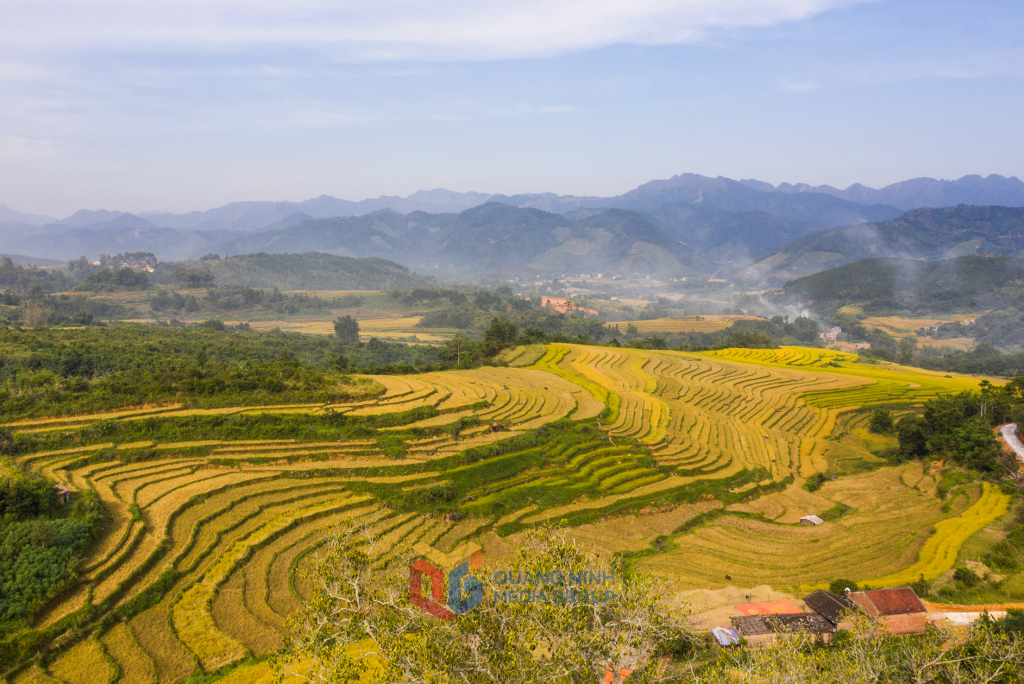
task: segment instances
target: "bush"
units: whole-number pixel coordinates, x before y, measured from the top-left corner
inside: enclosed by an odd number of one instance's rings
[[[845,579],[834,579],[829,586],[829,591],[840,596],[844,596],[845,590],[848,588],[852,591],[856,591],[860,588],[857,583],[851,580]]]
[[[973,571],[966,567],[960,567],[955,570],[953,579],[958,584],[966,588],[971,588],[976,586],[982,582],[982,579]]]
[[[996,631],[1006,634],[1014,633],[1019,634],[1024,634],[1024,609],[1009,608],[1005,616],[991,622]],[[986,613],[982,616],[986,623],[991,620]]]
[[[806,480],[803,486],[804,489],[809,492],[813,492],[818,491],[821,487],[829,478],[823,473],[816,473]]]

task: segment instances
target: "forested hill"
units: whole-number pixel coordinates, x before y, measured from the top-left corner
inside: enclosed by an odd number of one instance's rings
[[[1024,260],[1005,256],[988,256],[972,255],[934,262],[877,257],[866,259],[788,282],[784,286],[786,299],[807,305],[824,314],[845,306],[859,306],[868,314],[906,312],[918,315],[977,311],[1013,307],[1024,301]]]
[[[427,273],[456,277],[535,269],[549,273],[598,271],[677,274],[690,260],[689,250],[638,213],[615,209],[588,213],[584,216],[570,217],[534,209],[492,202],[455,214],[443,214],[379,212],[368,216],[310,220],[276,230],[246,236],[219,246],[227,254],[261,252],[280,253],[314,251],[363,257],[375,256],[393,260]]]
[[[974,254],[988,254],[1024,256],[1024,207],[960,206],[941,209],[916,209],[892,220],[858,225],[812,234],[794,241],[747,270],[745,274],[748,278],[782,282],[871,257],[936,260]]]
[[[298,254],[276,254],[258,253],[216,258],[212,255],[198,260],[159,264],[152,278],[155,283],[170,284],[175,281],[175,273],[182,269],[212,276],[214,283],[221,286],[243,286],[257,288],[278,288],[284,290],[361,290],[408,289],[428,285],[435,280],[410,271],[405,266],[380,258],[356,258],[311,252]]]

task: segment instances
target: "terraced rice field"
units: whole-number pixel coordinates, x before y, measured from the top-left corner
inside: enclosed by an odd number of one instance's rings
[[[112,514],[106,533],[79,566],[82,585],[37,617],[34,628],[54,637],[71,633],[51,660],[28,657],[9,681],[108,681],[172,683],[280,649],[286,621],[310,588],[301,574],[332,527],[348,517],[374,518],[386,536],[385,554],[398,554],[424,543],[444,553],[470,538],[483,541],[487,554],[501,555],[502,537],[535,523],[566,521],[581,540],[609,553],[642,550],[656,538],[669,539],[662,552],[645,558],[638,568],[669,575],[683,588],[722,586],[727,571],[735,584],[793,586],[821,582],[823,567],[856,579],[942,573],[966,536],[1006,510],[1000,493],[979,487],[944,515],[932,479],[908,465],[837,479],[811,495],[798,487],[805,477],[828,469],[837,434],[851,440],[863,421],[858,407],[881,403],[910,403],[974,386],[977,380],[855,364],[850,357],[818,350],[726,350],[705,355],[551,344],[510,353],[508,367],[373,378],[383,389],[379,396],[341,405],[294,405],[197,411],[172,406],[18,422],[10,426],[25,437],[56,445],[19,456],[20,464],[79,490],[94,489]],[[197,436],[192,424],[262,426],[287,419],[319,436],[257,439],[244,432]],[[134,429],[125,444],[97,437],[66,446],[61,435],[86,435],[98,423]],[[843,514],[819,527],[800,527],[799,516],[838,510]],[[332,424],[366,424],[364,431],[331,438]],[[180,437],[146,438],[149,428]],[[861,445],[850,458],[872,458]],[[699,515],[703,523],[679,532]]]
[[[640,568],[672,577],[681,589],[724,586],[726,573],[736,586],[813,587],[838,576],[866,582],[874,586],[899,586],[917,580],[920,573],[931,580],[951,568],[962,541],[1007,511],[1008,497],[985,484],[984,493],[967,508],[942,521],[941,503],[926,484],[909,485],[906,480],[921,482],[920,465],[913,464],[826,483],[815,495],[791,488],[782,493],[764,497],[747,506],[732,506],[714,522],[675,539],[676,549],[640,562]],[[797,519],[808,514],[826,514],[838,503],[849,510],[837,520],[814,526],[800,526]]]
[[[734,361],[729,357],[550,344],[547,355],[536,365],[584,386],[595,398],[610,407],[604,424],[611,436],[631,437],[649,446],[658,463],[704,477],[724,477],[745,469],[762,468],[778,481],[791,475],[801,479],[827,469],[823,454],[842,407],[813,407],[801,397],[831,390],[842,396],[871,381],[847,375],[808,372],[813,361],[783,369]]]
[[[979,378],[947,374],[891,364],[874,365],[857,363],[855,356],[841,352],[793,347],[784,347],[776,350],[756,350],[732,349],[708,352],[709,356],[778,368],[802,368],[826,375],[840,375],[847,378],[860,379],[860,387],[856,390],[815,391],[804,398],[809,405],[825,408],[859,407],[893,403],[908,404],[919,403],[946,393],[978,389]],[[989,380],[1000,382],[996,377]]]
[[[911,334],[922,327],[926,328],[944,323],[955,322],[962,322],[966,320],[975,320],[985,314],[985,310],[977,313],[956,314],[927,318],[914,318],[890,316],[886,317],[880,316],[866,317],[862,322],[866,327],[879,329],[897,338]]]

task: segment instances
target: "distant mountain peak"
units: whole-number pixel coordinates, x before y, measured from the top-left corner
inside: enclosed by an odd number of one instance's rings
[[[0,223],[4,223],[14,221],[31,225],[41,225],[55,221],[53,217],[28,213],[19,212],[10,208],[4,204],[0,204]]]
[[[88,210],[82,209],[63,219],[53,222],[59,225],[80,226],[99,223],[103,223],[117,218],[126,215],[126,212],[102,210]]]
[[[908,210],[924,207],[945,207],[963,204],[981,206],[1024,206],[1024,182],[1013,176],[1005,177],[998,174],[991,174],[985,177],[972,173],[955,180],[949,180],[921,177],[898,182],[876,190],[857,182],[843,190],[827,185],[812,186],[805,183],[781,183],[777,186],[750,179],[742,182],[745,186],[769,192],[780,192],[789,194],[806,193],[825,194],[861,204],[885,204]]]

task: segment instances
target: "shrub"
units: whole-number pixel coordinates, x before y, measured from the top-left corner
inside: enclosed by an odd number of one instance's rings
[[[926,597],[930,595],[931,591],[931,586],[930,582],[926,580],[922,573],[917,581],[913,582],[910,586],[919,597]]]
[[[859,587],[857,583],[851,580],[845,579],[835,579],[830,583],[829,588],[830,592],[841,596],[845,594],[845,589],[849,588],[852,591],[857,591]]]
[[[818,491],[821,487],[829,478],[823,473],[815,473],[804,483],[803,487],[806,491],[811,492]]]
[[[983,581],[977,574],[967,567],[960,567],[955,570],[954,575],[954,581],[966,588],[971,588],[979,584]]]

